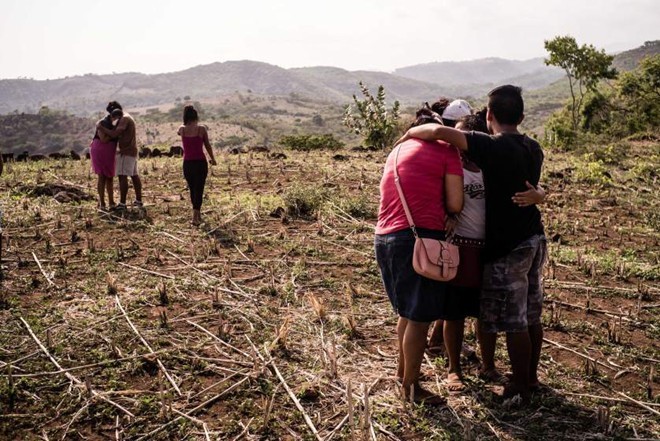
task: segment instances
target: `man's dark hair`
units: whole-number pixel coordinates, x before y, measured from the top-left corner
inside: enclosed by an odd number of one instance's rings
[[[116,101],[113,101],[109,102],[106,108],[106,111],[111,114],[114,109],[118,109],[123,110],[122,106]]]
[[[184,107],[183,116],[183,124],[186,125],[191,122],[198,121],[198,113],[196,109],[195,109],[193,105],[187,105]]]
[[[516,125],[520,123],[524,113],[524,105],[522,97],[522,88],[511,85],[503,85],[491,90],[488,94],[488,107],[499,124]]]

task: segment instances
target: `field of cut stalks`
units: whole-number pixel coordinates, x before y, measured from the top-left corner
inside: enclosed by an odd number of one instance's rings
[[[383,290],[373,252],[373,236],[384,153],[287,152],[276,159],[266,153],[233,155],[218,153],[218,166],[211,168],[202,212],[205,222],[200,228],[190,226],[190,205],[179,158],[156,158],[140,161],[146,208],[108,214],[96,210],[95,179],[88,160],[7,164],[0,180],[0,206],[2,210],[2,281],[0,287],[0,440],[231,440],[246,439],[371,440],[454,439],[459,440],[652,439],[660,437],[660,200],[658,192],[660,145],[632,141],[607,157],[547,153],[543,181],[550,195],[542,209],[550,246],[546,269],[545,340],[541,361],[541,381],[546,385],[525,409],[499,399],[499,389],[477,379],[478,362],[465,359],[466,392],[450,396],[445,387],[445,358],[426,358],[422,369],[425,386],[449,398],[447,406],[435,408],[412,406],[402,401],[394,379],[396,362],[395,316]],[[502,337],[496,354],[500,369],[509,369]],[[467,344],[476,347],[472,322],[466,334]]]

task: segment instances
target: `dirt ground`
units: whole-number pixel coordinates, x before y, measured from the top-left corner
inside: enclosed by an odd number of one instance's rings
[[[543,181],[550,193],[542,209],[550,248],[545,275],[544,343],[541,362],[542,389],[525,408],[499,398],[500,387],[486,384],[477,377],[478,361],[464,359],[467,391],[450,395],[445,388],[445,359],[426,357],[423,367],[425,386],[448,398],[446,407],[422,407],[402,402],[394,378],[396,362],[395,317],[388,302],[373,255],[373,232],[384,153],[343,152],[348,161],[332,160],[334,153],[286,153],[287,159],[272,160],[267,154],[218,155],[218,166],[211,168],[203,209],[204,225],[191,227],[189,201],[179,158],[156,158],[139,161],[147,206],[122,213],[100,213],[94,200],[73,199],[60,203],[49,193],[32,189],[54,186],[95,196],[95,178],[86,159],[7,164],[0,180],[2,219],[2,282],[0,294],[0,439],[79,439],[168,440],[239,439],[447,439],[468,440],[651,439],[660,438],[660,307],[658,145],[635,144],[619,164],[599,169],[565,154],[547,154]],[[498,368],[509,369],[502,337],[497,352]],[[470,321],[465,341],[475,348],[474,325]]]

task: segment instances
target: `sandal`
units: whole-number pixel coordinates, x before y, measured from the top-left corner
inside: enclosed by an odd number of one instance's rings
[[[502,398],[505,400],[517,400],[516,397],[520,397],[520,403],[523,405],[529,404],[531,400],[531,394],[529,390],[524,390],[510,383],[509,383],[504,386],[502,394]]]
[[[448,390],[450,394],[457,394],[463,392],[466,388],[466,386],[461,375],[456,373],[449,373],[445,382]]]
[[[430,356],[435,357],[444,356],[445,354],[445,348],[444,344],[439,346],[428,346],[426,349],[426,353]]]
[[[505,384],[510,380],[507,376],[502,374],[496,369],[485,371],[479,371],[478,377],[482,380],[487,383],[501,384]]]

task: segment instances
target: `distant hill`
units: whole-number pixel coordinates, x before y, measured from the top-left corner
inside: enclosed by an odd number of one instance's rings
[[[621,71],[626,71],[633,70],[644,57],[655,55],[660,53],[660,40],[656,40],[654,41],[648,41],[638,48],[616,54],[613,64],[615,68]]]
[[[415,65],[397,69],[393,73],[404,77],[447,86],[458,86],[470,84],[475,85],[483,85],[509,83],[514,83],[530,89],[542,87],[562,77],[562,71],[554,67],[545,66],[543,58],[536,58],[522,61],[497,58],[486,58],[476,60],[457,62],[437,62]]]
[[[237,92],[269,96],[283,96],[294,95],[327,102],[347,103],[353,93],[359,93],[357,83],[361,80],[373,88],[380,84],[384,85],[390,100],[397,99],[404,104],[414,105],[442,96],[471,98],[480,98],[496,84],[511,83],[520,85],[527,90],[540,90],[561,78],[564,74],[561,70],[544,65],[542,57],[521,61],[494,58],[470,61],[433,63],[400,68],[391,73],[368,71],[349,71],[333,67],[315,67],[286,69],[266,63],[243,60],[202,65],[181,71],[151,75],[132,73],[105,75],[89,74],[52,80],[9,79],[0,81],[0,115],[15,111],[35,113],[43,106],[69,111],[77,115],[90,116],[102,111],[108,101],[116,99],[129,108],[145,108],[172,103],[187,96],[195,100],[212,100]],[[646,43],[643,47],[618,54],[615,60],[616,66],[634,66],[642,56],[658,52],[658,41]]]
[[[361,79],[373,88],[382,83],[388,92],[388,98],[417,103],[450,92],[447,88],[382,72],[353,72],[331,67],[321,67],[286,69],[265,63],[252,61],[229,61],[198,66],[178,72],[150,75],[131,73],[116,75],[86,75],[54,80],[39,81],[22,79],[12,80],[0,80],[0,113],[7,113],[16,110],[20,112],[36,112],[43,105],[56,109],[65,109],[76,114],[87,115],[102,110],[109,100],[117,100],[127,107],[145,107],[174,102],[178,98],[189,96],[196,100],[211,99],[237,92],[281,96],[293,94],[310,98],[332,102],[347,102],[353,93],[359,93],[358,83]]]

